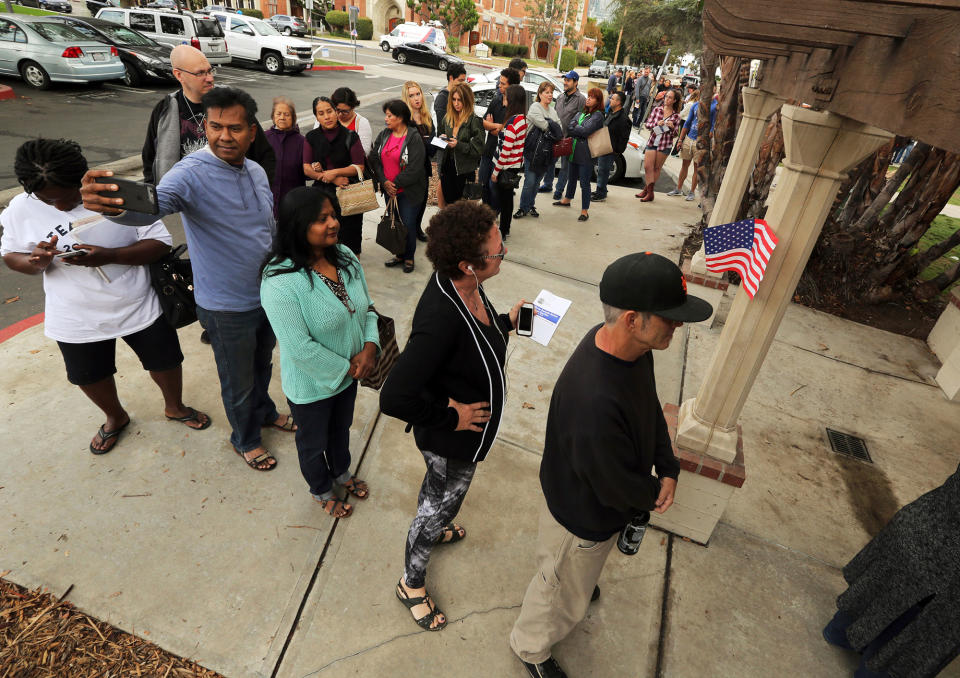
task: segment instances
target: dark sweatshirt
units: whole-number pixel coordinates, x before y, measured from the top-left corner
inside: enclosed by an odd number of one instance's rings
[[[554,518],[569,531],[582,539],[602,541],[617,533],[639,512],[652,510],[660,490],[660,481],[651,473],[654,465],[660,477],[678,478],[679,470],[656,391],[652,353],[648,352],[633,362],[624,361],[601,350],[594,344],[598,326],[590,330],[570,357],[555,386],[548,414],[544,452],[540,470],[540,480],[547,504]]]

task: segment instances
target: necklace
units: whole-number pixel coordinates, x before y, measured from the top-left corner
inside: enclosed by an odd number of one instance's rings
[[[183,99],[186,104],[188,112],[190,116],[190,120],[196,125],[197,131],[200,136],[204,136],[204,120],[205,116],[201,107],[199,114],[194,111],[192,103],[185,95]]]
[[[475,288],[474,292],[476,293],[476,300],[467,298],[466,294],[468,294],[455,285],[454,286],[464,303],[473,308],[473,313],[479,314],[482,303],[479,293],[479,287]]]

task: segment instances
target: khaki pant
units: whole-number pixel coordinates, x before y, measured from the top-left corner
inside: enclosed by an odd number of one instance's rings
[[[602,543],[581,539],[556,522],[545,504],[540,514],[537,556],[539,569],[532,579],[525,594],[521,611],[510,636],[511,647],[522,660],[529,663],[542,663],[551,656],[552,647],[566,636],[585,617],[590,600],[606,560],[617,539],[617,534]]]

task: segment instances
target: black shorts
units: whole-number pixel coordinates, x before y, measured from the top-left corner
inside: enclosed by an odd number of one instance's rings
[[[116,338],[88,343],[77,343],[57,342],[63,356],[69,383],[80,386],[93,384],[109,377],[116,373],[115,353],[116,347]],[[163,371],[173,369],[182,364],[183,356],[176,331],[161,314],[153,324],[146,328],[122,338],[136,354],[145,370],[154,371]]]

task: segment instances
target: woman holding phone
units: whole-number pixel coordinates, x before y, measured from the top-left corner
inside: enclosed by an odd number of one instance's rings
[[[680,128],[680,96],[677,90],[667,89],[663,99],[663,103],[653,108],[645,124],[650,133],[644,156],[644,167],[646,184],[644,190],[635,195],[643,202],[649,202],[654,200],[654,186],[659,177],[664,163],[673,146],[675,140]]]
[[[453,87],[449,95],[446,112],[438,126],[439,135],[447,142],[447,146],[439,151],[438,164],[442,191],[447,205],[462,199],[466,183],[474,179],[483,149],[485,138],[485,132],[480,118],[475,115],[473,91],[467,84],[459,83]]]

